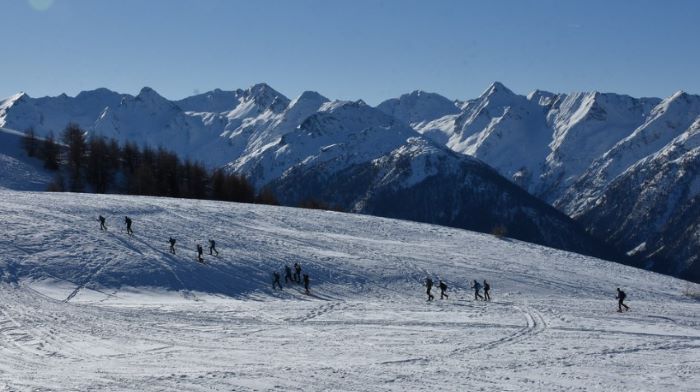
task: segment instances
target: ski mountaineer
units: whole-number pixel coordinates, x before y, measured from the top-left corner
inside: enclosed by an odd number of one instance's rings
[[[630,308],[622,302],[626,299],[626,293],[619,288],[617,288],[617,294],[616,299],[618,299],[618,312],[622,312],[622,308],[623,306],[627,312]]]
[[[273,271],[273,282],[272,287],[273,285],[273,290],[275,290],[277,286],[280,290],[284,290],[283,289],[280,282],[280,276],[279,272],[275,271],[274,273]]]
[[[483,298],[480,293],[481,285],[475,278],[471,287],[474,289],[475,295],[475,300],[478,300],[479,298],[483,300],[485,298]]]
[[[98,219],[100,223],[100,230],[107,230],[107,228],[105,224],[106,220],[106,218],[101,215],[99,215]]]
[[[441,280],[439,282],[439,287],[441,291],[441,295],[440,299],[448,299],[448,295],[446,293],[447,287],[446,283]]]
[[[486,301],[490,301],[490,293],[489,295],[490,290],[490,286],[484,278],[483,284],[484,292],[484,300]]]
[[[196,245],[197,255],[198,253],[197,259],[200,263],[204,263],[204,260],[202,256],[203,252],[203,249],[201,245],[199,244]]]
[[[293,281],[291,269],[289,266],[290,265],[285,265],[285,284],[287,284],[291,281],[292,283]]]
[[[303,283],[301,281],[301,273],[302,269],[300,264],[295,262],[294,267],[295,272],[293,277],[295,282],[299,283]]]
[[[426,292],[428,296],[428,301],[432,301],[434,298],[434,297],[431,293],[432,285],[433,287],[433,282],[431,278],[429,277],[427,277],[425,281],[425,284],[427,288],[427,290]]]
[[[213,253],[216,253],[216,256],[220,255],[216,249],[216,244],[214,240],[210,238],[209,243],[209,249],[210,255],[213,255]]]
[[[124,223],[125,221],[127,234],[132,235],[133,235],[133,232],[131,228],[132,222],[132,220],[127,216],[125,216]]]
[[[176,239],[175,239],[171,237],[169,238],[170,248],[170,253],[174,254],[176,253],[175,250]]]
[[[309,283],[310,281],[309,276],[308,274],[304,274],[303,277],[304,289],[305,287],[305,292],[307,295],[310,294],[309,287]]]

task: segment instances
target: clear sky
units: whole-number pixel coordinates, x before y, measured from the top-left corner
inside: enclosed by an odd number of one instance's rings
[[[146,84],[172,100],[216,88],[228,89],[243,88],[263,81],[292,98],[305,90],[316,90],[330,98],[367,100],[370,104],[417,89],[440,93],[452,99],[474,98],[496,79],[522,95],[537,88],[558,92],[598,90],[625,93],[634,96],[668,96],[678,89],[700,94],[700,1],[533,0],[529,1],[397,0],[0,0],[0,98],[23,90],[33,96],[53,95],[103,87],[135,95]]]

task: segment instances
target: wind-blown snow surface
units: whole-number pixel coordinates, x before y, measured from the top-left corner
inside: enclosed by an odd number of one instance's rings
[[[0,213],[6,235],[0,238],[3,282],[0,287],[0,384],[8,390],[461,390],[693,390],[700,380],[700,304],[681,294],[682,290],[698,291],[700,286],[626,266],[492,236],[436,226],[357,215],[264,206],[154,198],[0,191]],[[270,271],[298,260],[311,276],[312,296],[303,295],[297,285],[276,293],[270,289]],[[420,281],[427,275],[447,279],[450,300],[427,302]],[[473,302],[468,279],[488,279],[493,287],[492,303]],[[211,237],[217,239],[220,257],[206,257],[208,266],[195,263],[193,247]],[[614,288],[627,290],[631,312],[615,313]],[[127,237],[120,228],[123,214],[134,218],[134,237]],[[168,254],[166,240],[171,235],[178,239],[178,255]],[[107,215],[109,232],[98,231],[97,214]]]

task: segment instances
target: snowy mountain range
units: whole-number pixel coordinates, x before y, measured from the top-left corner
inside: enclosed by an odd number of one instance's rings
[[[70,120],[92,133],[172,149],[184,158],[197,159],[212,167],[223,166],[248,175],[257,187],[270,186],[293,202],[314,193],[354,211],[378,213],[399,205],[411,205],[409,192],[432,182],[442,190],[430,205],[431,213],[418,220],[446,224],[460,221],[458,207],[465,199],[445,203],[446,195],[481,189],[465,178],[487,185],[485,177],[471,177],[478,164],[468,157],[475,157],[532,194],[585,224],[587,229],[637,258],[638,265],[699,280],[697,255],[700,248],[697,175],[697,125],[700,120],[700,96],[679,92],[664,100],[595,92],[564,94],[536,91],[522,97],[497,82],[476,99],[455,102],[436,94],[418,91],[384,102],[374,108],[362,102],[332,101],[315,92],[305,92],[292,101],[264,83],[236,91],[217,90],[172,102],[146,87],[136,96],[100,89],[69,97],[64,95],[34,99],[22,93],[0,102],[0,126],[17,130],[33,127],[39,135],[60,132]],[[420,215],[415,207],[390,216]],[[494,192],[505,192],[499,185]]]
[[[458,152],[481,159],[507,178],[581,222],[590,232],[635,257],[637,265],[695,280],[700,279],[700,196],[697,130],[700,120],[700,96],[679,92],[665,99],[632,97],[599,92],[564,94],[535,91],[526,96],[515,94],[500,83],[494,83],[479,98],[462,102],[443,101],[437,110],[435,98],[423,99],[424,94],[412,93],[380,104],[378,108],[409,124],[420,133]],[[458,107],[459,113],[444,114],[454,107]]]

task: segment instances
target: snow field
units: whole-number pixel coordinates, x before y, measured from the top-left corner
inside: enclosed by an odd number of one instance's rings
[[[160,198],[0,191],[0,213],[5,235],[0,238],[2,283],[0,292],[0,390],[240,390],[339,390],[343,391],[444,390],[693,390],[700,379],[700,304],[682,294],[689,284],[677,279],[592,258],[492,236],[436,226],[357,215],[264,206]],[[299,285],[286,286],[282,292],[271,290],[271,272],[298,261],[310,275],[312,296],[306,296]],[[448,281],[450,300],[427,302],[422,281],[428,275]],[[472,278],[491,282],[493,303],[474,301],[468,284]],[[629,294],[630,313],[617,314],[613,291],[620,286]],[[122,230],[124,214],[134,219],[134,237],[127,236]],[[195,262],[194,243],[203,244],[207,266]],[[221,257],[209,257],[206,240],[215,238]],[[169,255],[167,240],[171,235],[178,240],[176,256]],[[98,214],[108,217],[108,232],[99,232]]]

